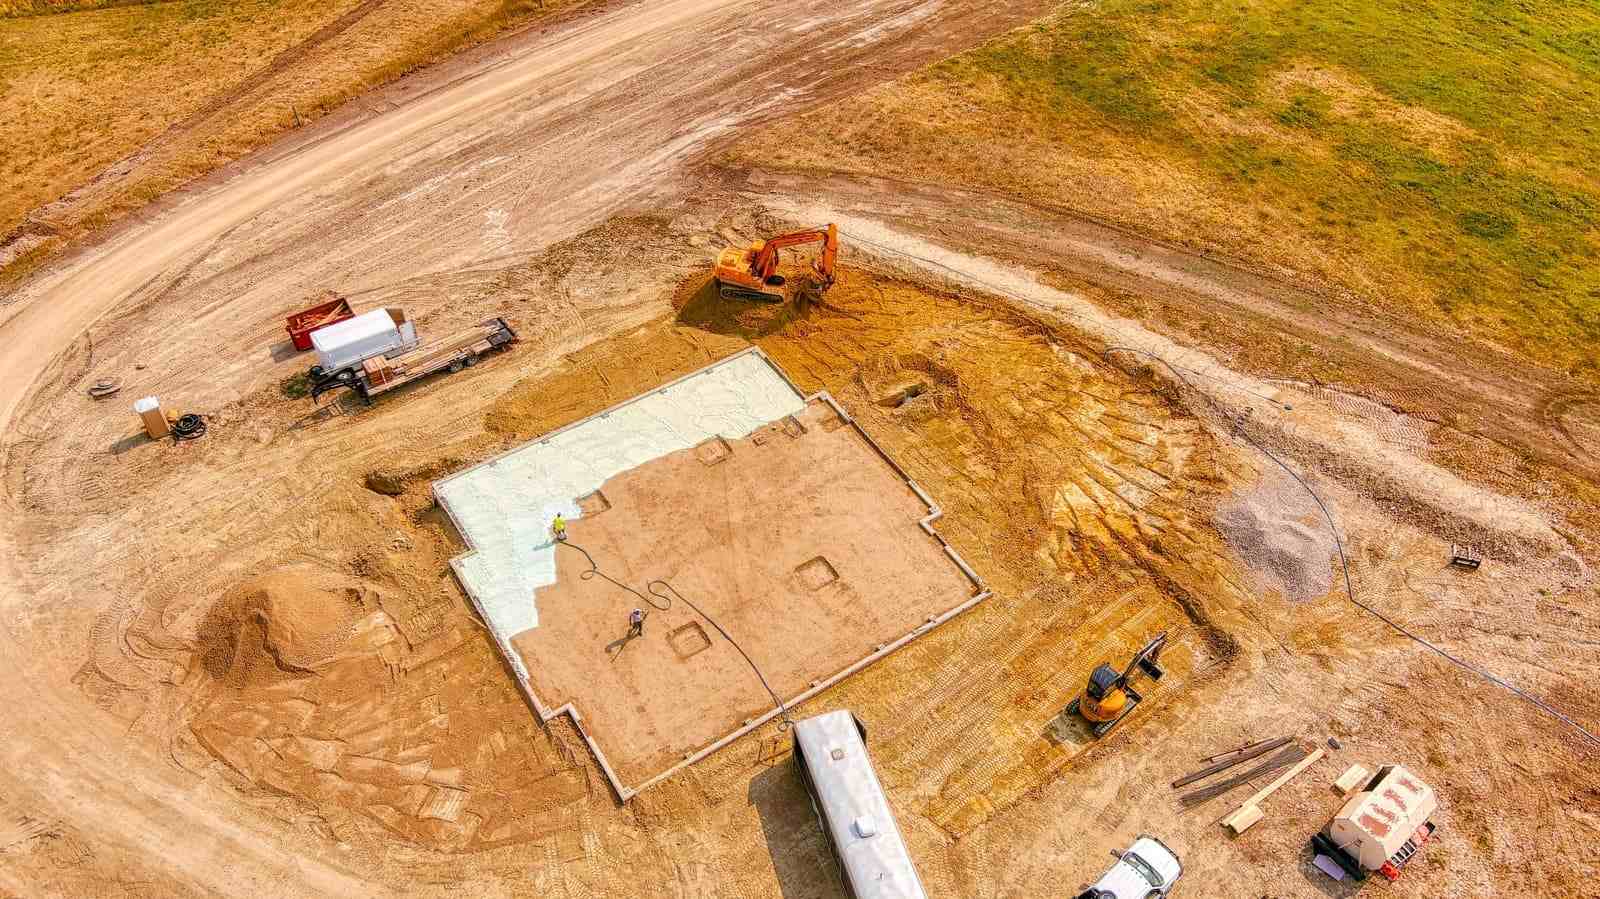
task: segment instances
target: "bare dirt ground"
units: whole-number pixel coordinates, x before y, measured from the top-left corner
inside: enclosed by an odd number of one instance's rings
[[[269,0],[215,4],[199,0],[165,3],[114,3],[107,9],[88,4],[55,4],[49,14],[0,19],[0,156],[7,163],[8,190],[0,202],[0,283],[12,285],[41,261],[154,199],[338,108],[345,120],[392,107],[379,91],[346,106],[344,101],[505,30],[560,20],[573,4],[548,0],[341,0],[337,3]],[[470,66],[480,50],[466,53],[453,66]]]
[[[1360,599],[1597,729],[1595,398],[1485,351],[1430,339],[1277,280],[1021,204],[906,184],[705,170],[694,166],[738,130],[913,64],[1030,14],[1025,4],[975,9],[932,3],[774,6],[679,0],[610,9],[507,47],[477,79],[461,71],[414,89],[400,109],[267,152],[30,281],[0,311],[6,525],[0,532],[7,738],[0,746],[0,887],[18,895],[399,894],[832,897],[842,894],[779,733],[758,732],[619,809],[572,733],[536,725],[448,573],[459,544],[426,492],[430,480],[757,342],[807,389],[828,388],[947,510],[940,530],[996,590],[992,600],[820,697],[806,711],[848,706],[868,723],[874,755],[926,882],[941,897],[1063,896],[1139,831],[1157,832],[1185,858],[1184,896],[1352,896],[1311,870],[1304,841],[1338,806],[1326,785],[1348,762],[1408,764],[1442,793],[1441,831],[1397,889],[1426,896],[1592,895],[1583,873],[1600,865],[1595,746],[1519,699],[1443,660],[1349,603],[1316,506],[1244,437],[1281,453],[1329,502]],[[307,363],[282,347],[281,315],[328,286],[367,306],[404,305],[429,335],[500,313],[517,322],[524,344],[489,364],[397,391],[372,408],[289,399],[279,384]],[[842,279],[818,307],[731,308],[705,288],[708,262],[724,241],[834,218],[846,231]],[[1267,821],[1235,841],[1215,826],[1240,795],[1186,811],[1165,784],[1211,753],[1281,732],[1344,746],[1269,801]],[[1050,727],[1097,661],[1119,661],[1157,630],[1170,632],[1169,674],[1118,731],[1098,742]],[[180,446],[143,440],[125,400],[149,393],[211,417],[207,437]],[[1443,566],[1452,539],[1478,543],[1487,562],[1471,576]],[[1108,343],[1169,357],[1197,390],[1135,353],[1103,354]],[[83,389],[104,376],[124,380],[120,396],[97,403]]]
[[[622,783],[635,789],[773,708],[769,687],[782,699],[796,696],[973,597],[974,586],[919,523],[930,510],[879,455],[823,401],[815,400],[798,414],[737,440],[716,439],[653,461],[609,480],[600,494],[604,505],[571,522],[567,547],[558,547],[558,581],[536,592],[539,625],[510,637],[537,696],[550,708],[572,702]],[[630,638],[629,614],[634,607],[648,613],[644,635]],[[643,597],[621,590],[610,578],[640,589],[661,578],[666,584]],[[703,614],[736,636],[737,649],[706,624]],[[763,680],[752,677],[741,651],[759,660]]]

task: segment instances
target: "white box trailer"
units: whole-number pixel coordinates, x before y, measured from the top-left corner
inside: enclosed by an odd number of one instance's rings
[[[851,899],[928,899],[866,748],[864,728],[850,711],[838,710],[800,721],[791,727],[795,758],[823,831],[839,863],[844,884]]]
[[[453,372],[475,365],[482,355],[508,347],[517,340],[517,335],[505,319],[497,317],[428,344],[365,358],[359,363],[313,378],[310,393],[314,402],[323,393],[340,388],[350,389],[370,404],[373,397],[442,370]]]
[[[418,341],[414,323],[408,320],[403,310],[387,308],[370,311],[312,331],[310,337],[319,362],[311,372],[313,380],[357,365],[369,358],[400,353],[414,347]]]

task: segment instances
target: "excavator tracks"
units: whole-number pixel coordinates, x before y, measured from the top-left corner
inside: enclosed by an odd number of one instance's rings
[[[781,292],[770,292],[760,291],[719,282],[719,295],[725,300],[751,301],[776,304],[782,304],[785,300],[785,295]]]

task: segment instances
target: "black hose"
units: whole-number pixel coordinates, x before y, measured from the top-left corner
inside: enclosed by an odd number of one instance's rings
[[[557,540],[557,545],[565,546],[578,551],[584,555],[590,567],[579,575],[581,580],[590,580],[597,576],[609,582],[615,586],[634,595],[645,602],[658,611],[667,611],[672,606],[669,597],[665,605],[659,603],[651,597],[613,578],[599,569],[592,556],[588,551],[581,547],[564,539]]]
[[[197,439],[205,435],[207,426],[202,416],[194,413],[181,415],[173,424],[171,430],[174,440],[184,440]]]
[[[599,569],[591,553],[575,543],[563,539],[557,541],[557,545],[569,547],[583,554],[590,567],[578,576],[583,580],[590,580],[597,576],[617,587],[641,599],[658,611],[668,611],[676,599],[681,601],[709,624],[731,644],[747,663],[771,698],[781,717],[779,731],[787,731],[793,724],[785,703],[771,685],[758,665],[730,633],[692,601],[685,597],[665,579],[654,579],[647,584],[648,595],[612,577]],[[659,592],[659,587],[668,592]]]
[[[690,600],[677,591],[670,583],[662,579],[651,580],[647,586],[650,593],[663,599],[670,605],[674,598],[682,601],[709,623],[740,653],[769,694],[780,713],[781,721],[779,728],[780,732],[788,730],[793,724],[786,705],[772,687],[755,661],[725,629]],[[656,592],[658,585],[671,592],[671,596]]]

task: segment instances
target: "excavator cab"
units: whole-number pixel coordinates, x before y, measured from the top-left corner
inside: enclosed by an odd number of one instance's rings
[[[834,270],[838,246],[837,227],[831,223],[823,228],[789,233],[754,242],[747,247],[728,247],[719,254],[713,273],[721,298],[774,303],[783,303],[788,297],[786,277],[776,273],[782,249],[817,242],[822,243],[822,250],[812,267],[815,278],[814,289],[819,293],[826,291],[834,283]]]

